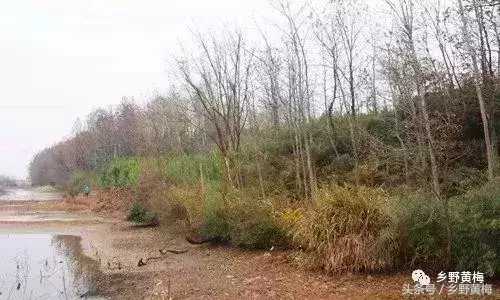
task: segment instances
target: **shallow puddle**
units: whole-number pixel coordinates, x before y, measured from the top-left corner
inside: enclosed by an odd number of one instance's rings
[[[81,238],[77,236],[65,235],[37,234],[0,234],[0,300],[22,300],[35,299],[39,300],[60,299],[102,299],[97,297],[98,293],[95,283],[99,274],[99,266],[97,262],[84,254],[81,248]]]

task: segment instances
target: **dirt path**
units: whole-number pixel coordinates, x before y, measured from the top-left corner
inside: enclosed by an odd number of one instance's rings
[[[405,283],[410,283],[410,276],[406,274],[385,276],[354,275],[338,277],[325,276],[320,273],[299,270],[291,263],[288,253],[271,251],[265,252],[254,252],[237,250],[225,247],[213,247],[209,245],[191,245],[184,240],[184,235],[174,226],[158,228],[134,228],[128,223],[114,218],[97,218],[89,212],[89,205],[60,201],[47,202],[7,203],[0,204],[0,232],[46,232],[78,235],[82,237],[82,246],[86,255],[100,262],[102,272],[98,285],[106,299],[208,299],[402,299],[402,288]],[[52,214],[55,210],[58,214],[69,211],[76,217],[57,220],[50,219],[46,220],[5,218],[9,216]],[[189,250],[185,253],[159,255],[160,248]],[[142,267],[136,266],[140,258],[161,256]],[[500,299],[498,285],[494,287],[497,297],[483,297],[489,299]],[[424,296],[415,296],[411,299],[428,299]],[[461,299],[482,299],[468,296]],[[459,299],[458,297],[450,297],[446,299]]]

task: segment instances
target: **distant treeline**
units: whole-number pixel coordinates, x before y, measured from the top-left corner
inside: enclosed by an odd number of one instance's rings
[[[0,175],[0,188],[10,187],[14,187],[17,186],[15,179],[9,177],[4,175]]]
[[[40,152],[34,157],[30,167],[30,176],[33,185],[63,185],[75,170],[87,170],[98,171],[114,158],[126,156],[163,156],[169,154],[194,153],[207,149],[208,140],[199,128],[195,127],[188,119],[188,113],[182,109],[180,98],[173,94],[167,97],[157,97],[144,107],[140,107],[131,100],[125,98],[120,105],[111,110],[98,109],[91,113],[85,122],[77,121],[74,127],[74,133],[72,137]]]

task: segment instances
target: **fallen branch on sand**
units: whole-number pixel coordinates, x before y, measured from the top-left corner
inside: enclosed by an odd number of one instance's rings
[[[196,237],[195,238],[188,236],[186,236],[186,241],[190,243],[191,244],[201,244],[213,241],[215,240],[214,238]]]
[[[159,250],[160,254],[164,255],[168,253],[179,254],[185,253],[189,251],[185,249],[184,250],[168,249],[161,249]]]
[[[142,228],[155,227],[159,225],[159,221],[155,219],[152,220],[148,222],[140,223],[136,223],[133,225],[131,226],[134,228]]]
[[[189,251],[185,249],[183,250],[171,249],[167,249],[165,248],[163,249],[159,249],[159,251],[162,256],[168,253],[179,254],[185,253]],[[156,256],[152,257],[148,257],[144,259],[142,258],[139,260],[137,266],[140,267],[141,267],[148,264],[148,262],[152,260],[160,259],[163,257],[159,256]]]

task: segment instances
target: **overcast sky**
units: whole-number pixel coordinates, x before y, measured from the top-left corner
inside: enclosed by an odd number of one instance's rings
[[[28,163],[36,152],[60,140],[69,134],[76,118],[83,118],[94,108],[117,104],[123,96],[132,96],[140,102],[147,100],[155,91],[164,92],[169,85],[167,60],[179,49],[179,39],[189,35],[189,27],[204,28],[223,22],[253,24],[253,15],[269,8],[267,0],[237,1],[231,0],[75,0],[0,0],[0,173],[18,177],[26,177]]]

